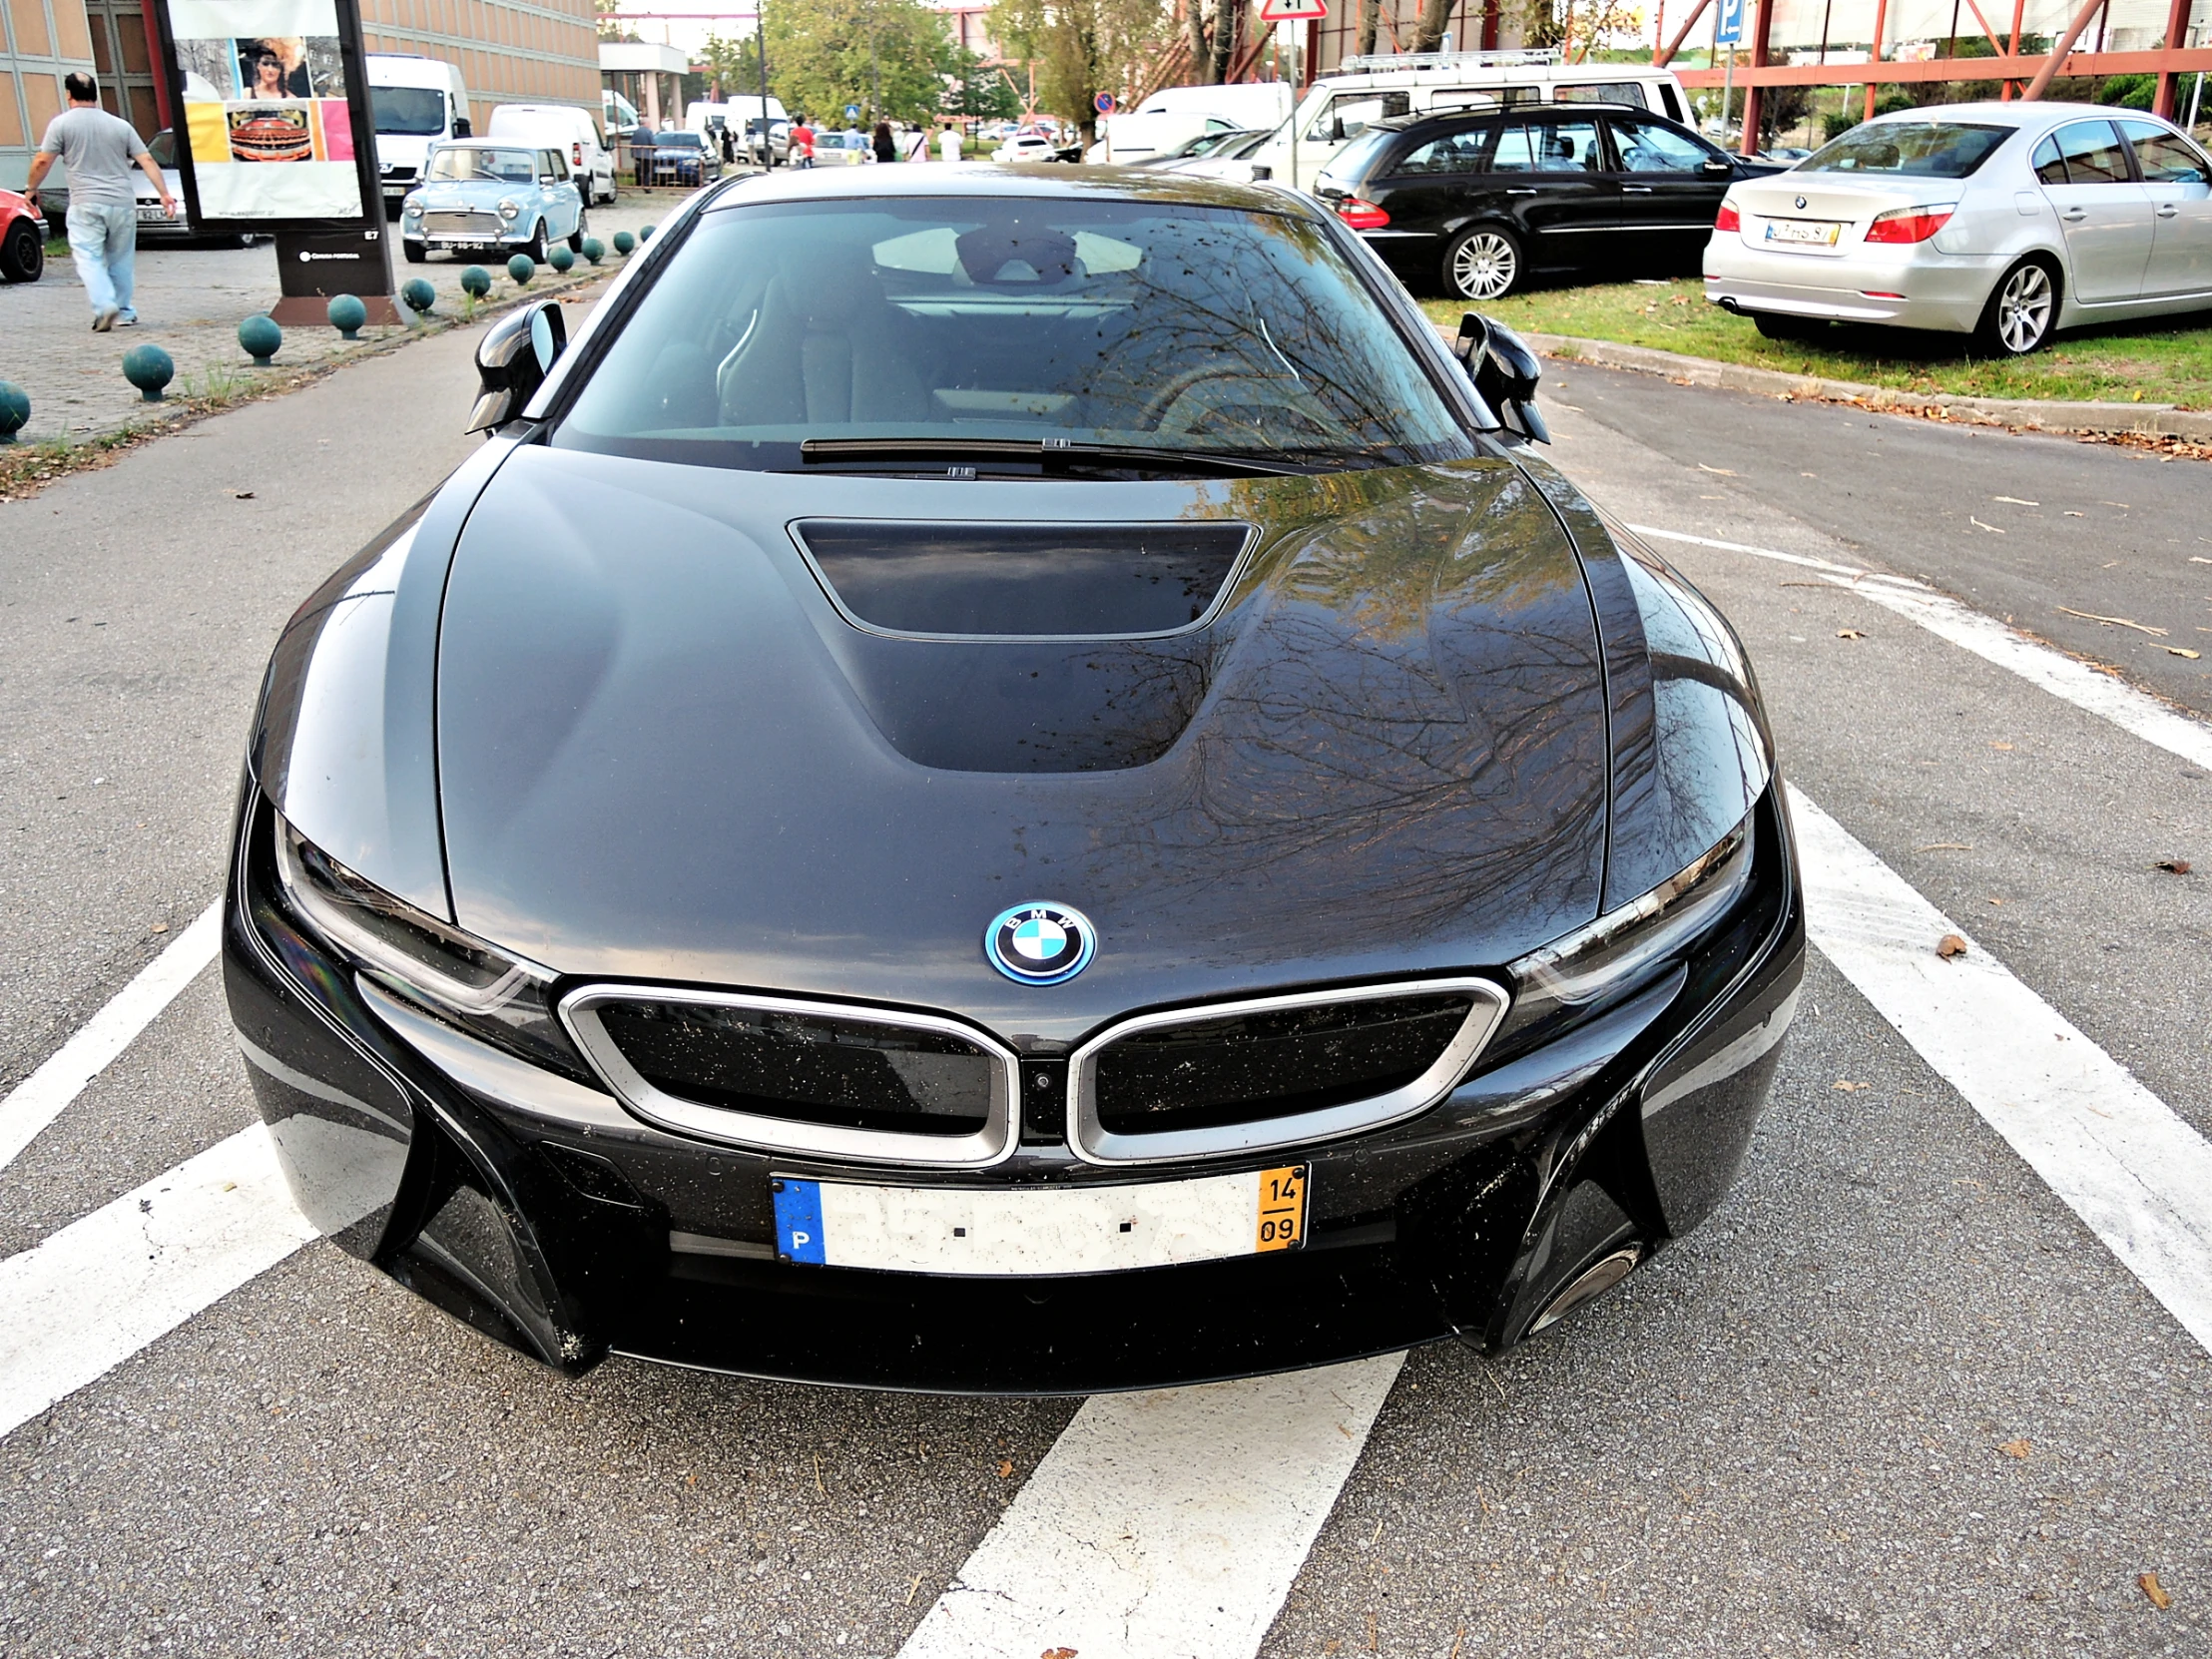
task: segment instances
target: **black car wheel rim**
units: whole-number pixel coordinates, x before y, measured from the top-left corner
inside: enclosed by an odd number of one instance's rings
[[[2022,355],[2036,348],[2048,332],[2054,304],[2053,284],[2045,268],[2032,264],[2021,267],[2008,276],[1999,291],[1996,307],[1997,334],[2006,351]]]
[[[1486,299],[1498,297],[1510,289],[1517,276],[1517,252],[1509,240],[1497,233],[1480,232],[1469,236],[1458,245],[1452,256],[1452,277],[1457,291],[1466,298]]]

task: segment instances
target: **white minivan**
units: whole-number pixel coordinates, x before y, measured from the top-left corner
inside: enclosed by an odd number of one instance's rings
[[[396,218],[401,201],[418,184],[429,150],[438,143],[471,136],[468,94],[459,68],[441,59],[411,54],[367,54],[365,60],[375,134],[375,148],[382,196],[388,217]]]
[[[580,105],[503,103],[493,108],[488,125],[487,137],[521,141],[535,147],[558,147],[568,155],[571,175],[585,195],[586,207],[616,201],[617,189],[615,158],[592,112]]]
[[[1312,83],[1292,118],[1245,160],[1263,167],[1272,182],[1309,190],[1337,152],[1374,122],[1389,117],[1545,103],[1596,102],[1642,108],[1681,124],[1692,120],[1687,94],[1671,70],[1642,64],[1564,63],[1556,49],[1381,55],[1352,58]],[[1294,177],[1292,133],[1296,132]]]

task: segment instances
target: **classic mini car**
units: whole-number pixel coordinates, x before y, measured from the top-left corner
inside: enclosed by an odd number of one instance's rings
[[[0,279],[10,283],[36,281],[43,273],[46,238],[46,222],[20,193],[0,188]]]
[[[1809,339],[1837,320],[1972,333],[1988,354],[2014,357],[2041,348],[2059,329],[2212,308],[2212,162],[2191,138],[2153,114],[2093,105],[2021,101],[1938,106],[1885,116],[1851,129],[1785,174],[1731,188],[1704,256],[1706,297],[1753,320],[1769,337]]]
[[[405,197],[400,220],[403,254],[408,263],[423,263],[430,252],[494,249],[503,254],[522,253],[543,264],[550,242],[562,240],[579,253],[588,230],[586,210],[563,149],[528,147],[483,139],[440,144],[429,152],[422,186]]]
[[[1138,172],[1035,174],[935,167],[732,179],[694,197],[629,265],[572,343],[554,301],[505,316],[479,344],[481,449],[310,596],[279,637],[253,724],[225,912],[226,987],[259,1103],[306,1211],[348,1248],[486,1333],[572,1370],[611,1351],[750,1375],[925,1389],[1074,1391],[1256,1374],[1455,1338],[1505,1348],[1611,1287],[1721,1203],[1750,1147],[1804,971],[1801,885],[1766,719],[1739,641],[1705,598],[1537,457],[1536,359],[1471,313],[1451,348],[1334,214],[1292,193]]]

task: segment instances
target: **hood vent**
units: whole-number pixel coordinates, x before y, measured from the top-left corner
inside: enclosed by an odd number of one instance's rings
[[[794,536],[843,619],[870,633],[931,640],[1066,642],[1156,638],[1202,627],[1222,603],[1255,532],[1243,523],[1065,525],[809,520],[792,525]]]

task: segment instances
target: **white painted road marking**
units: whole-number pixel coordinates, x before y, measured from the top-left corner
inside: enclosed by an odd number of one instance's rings
[[[1974,1108],[2202,1346],[2212,1351],[2212,1147],[2131,1074],[1969,938],[1966,952],[1944,960],[1936,953],[1943,934],[1964,932],[1814,804],[1793,789],[1791,796],[1806,876],[1808,920],[1813,941],[1936,1073]]]
[[[1633,524],[1635,534],[1795,565],[1907,618],[1939,637],[2148,742],[2198,766],[2212,770],[2212,729],[2146,694],[2055,649],[2027,639],[2013,629],[1916,581],[1801,555]]]
[[[313,1239],[317,1232],[294,1206],[268,1128],[257,1123],[45,1239],[35,1248],[0,1261],[0,1436],[87,1384]]]
[[[107,1068],[216,956],[220,940],[221,900],[209,907],[53,1055],[0,1102],[0,1168],[4,1168],[72,1103],[94,1077]]]
[[[1355,1462],[1403,1360],[1393,1355],[1299,1374],[1154,1392],[1095,1396],[1088,1400],[900,1652],[900,1659],[1031,1659],[1062,1647],[1090,1659],[1246,1659],[1257,1652]]]

